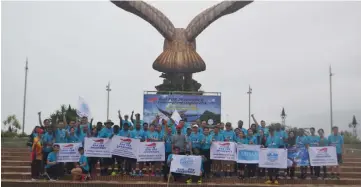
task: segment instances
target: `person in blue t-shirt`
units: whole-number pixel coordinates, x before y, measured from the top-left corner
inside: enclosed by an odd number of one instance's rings
[[[227,129],[222,133],[223,135],[225,143],[226,142],[235,142],[236,138],[235,132],[232,129],[232,124],[229,122],[227,122],[225,128]]]
[[[241,144],[248,144],[248,140],[246,136],[243,132],[244,131],[240,131],[239,134],[236,139],[236,143]],[[238,178],[242,180],[244,179],[244,173],[246,165],[247,164],[241,163],[237,163],[238,173],[239,171],[238,176]]]
[[[173,146],[173,150],[171,154],[170,153],[166,159],[166,165],[165,163],[163,171],[164,179],[166,182],[167,180],[167,178],[166,178],[169,173],[170,168],[172,160],[173,160],[173,155],[178,155],[180,152],[180,148],[175,146],[174,148]],[[173,177],[175,182],[176,181],[177,181],[179,177],[183,176],[181,175],[183,174],[175,173],[172,172],[171,174]]]
[[[203,138],[201,141],[201,154],[205,156],[207,160],[204,163],[204,176],[208,177],[209,175],[210,177],[211,170],[211,166],[212,162],[210,158],[210,149],[212,142],[213,138],[211,134],[210,136],[209,128],[208,127],[204,127],[203,130]]]
[[[285,141],[287,140],[288,136],[288,135],[285,130],[281,128],[281,124],[279,123],[277,123],[276,126],[275,136],[279,137],[280,141],[280,145],[279,148],[284,148],[285,146]]]
[[[204,162],[208,161],[207,160],[205,156],[203,155],[201,155],[201,153],[200,149],[196,148],[195,150],[194,148],[194,155],[199,156],[201,156],[202,157],[201,168],[200,176],[192,176],[187,180],[186,181],[187,184],[191,184],[193,180],[194,181],[197,181],[198,184],[201,184],[202,182],[202,177],[204,173]]]
[[[77,143],[81,141],[79,139],[75,132],[75,128],[74,127],[70,127],[69,130],[69,134],[67,131],[66,134],[67,143]]]
[[[43,148],[43,163],[45,163],[47,162],[47,158],[49,153],[52,152],[52,148],[54,141],[55,143],[54,131],[53,133],[53,128],[47,126],[45,134],[42,136]]]
[[[145,137],[146,135],[146,141],[149,142],[156,142],[160,140],[159,134],[156,130],[155,132],[155,126],[156,125],[152,124],[149,126],[149,130],[147,131]]]
[[[222,133],[220,131],[219,126],[215,126],[212,132],[213,132],[212,135],[212,141],[224,141],[224,137]]]
[[[198,127],[199,126],[195,124],[193,125],[192,126],[192,132],[190,136],[191,150],[192,150],[191,154],[193,153],[194,149],[200,149],[201,147],[201,141],[203,138],[203,134],[199,133]]]
[[[324,147],[322,146],[327,146],[329,145],[328,138],[324,136],[324,131],[322,128],[318,130],[319,138],[320,136],[319,146]],[[326,166],[322,166],[323,170],[323,179],[327,178],[327,168]],[[320,177],[320,169],[319,169],[315,171],[317,177]]]
[[[308,149],[309,143],[309,138],[306,136],[305,135],[304,129],[299,129],[299,135],[296,139],[296,147],[299,149]],[[307,166],[300,166],[301,176],[302,179],[305,179],[307,176]]]
[[[342,156],[344,148],[344,142],[343,137],[339,134],[337,126],[333,126],[332,129],[332,134],[328,136],[329,145],[332,146],[336,147],[337,158],[338,162],[339,165],[333,167],[332,166],[332,170],[331,177],[335,177],[335,178],[339,179],[340,175],[340,169],[339,164],[340,165],[343,163],[342,158]],[[336,175],[333,174],[336,172]]]
[[[73,176],[73,180],[78,180],[80,179],[84,181],[90,176],[89,173],[89,167],[88,160],[86,156],[84,156],[84,148],[79,146],[78,151],[80,155],[80,156],[78,164],[76,164],[76,168],[72,169],[71,173]]]
[[[243,127],[243,122],[244,121],[240,120],[238,122],[238,127],[246,136],[247,134],[248,131],[244,128]]]
[[[112,126],[115,124],[110,120],[106,120],[108,121],[104,122],[105,127],[101,129],[101,130],[98,134],[98,138],[112,138],[114,134],[112,128]],[[101,163],[101,170],[100,172],[101,176],[107,176],[108,174],[108,169],[113,163],[114,162],[112,158],[102,158],[100,159]]]
[[[267,137],[269,134],[269,129],[270,128],[266,127],[266,122],[263,120],[260,121],[261,124],[259,126],[259,124],[255,118],[253,113],[252,115],[251,113],[251,116],[254,122],[258,128],[258,130],[262,129],[264,133],[265,136]]]
[[[140,121],[137,121],[135,125],[135,127],[132,131],[132,133],[131,131],[132,135],[130,135],[136,139],[140,139],[138,140],[142,141],[146,140],[144,138],[144,132],[141,128],[141,126]]]
[[[59,151],[59,146],[58,144],[54,144],[53,147],[53,151],[49,153],[49,154],[47,157],[47,161],[45,166],[46,170],[46,175],[50,181],[58,180],[58,179],[61,174],[60,172],[63,172],[63,169],[62,171],[60,165],[57,161],[57,155]]]
[[[248,142],[246,143],[252,145],[256,145],[258,144],[257,139],[258,138],[254,135],[253,134],[254,130],[257,130],[255,129],[250,128],[249,130],[248,128],[247,140]],[[257,165],[258,164],[247,164],[248,176],[248,177],[253,178],[257,177],[255,176]]]
[[[275,132],[273,128],[271,126],[269,129],[269,135],[267,139],[266,144],[267,148],[279,148],[281,143],[279,137],[275,135]],[[269,184],[275,183],[273,184],[278,184],[278,173],[279,169],[277,168],[268,168],[269,180],[268,180],[264,183]]]
[[[309,147],[315,147],[319,146],[320,137],[316,135],[315,134],[315,128],[313,127],[311,127],[310,130],[311,135],[307,137],[309,138],[308,139]],[[314,166],[316,167],[310,166],[310,169],[311,177],[317,177],[314,175],[316,172],[317,169],[317,173],[320,168],[319,166]],[[320,177],[319,180],[321,179]]]

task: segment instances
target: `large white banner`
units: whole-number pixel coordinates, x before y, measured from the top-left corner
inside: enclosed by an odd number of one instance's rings
[[[236,158],[237,163],[246,163],[255,164],[259,163],[259,159],[260,145],[252,145],[242,144],[238,144],[237,147],[237,160]]]
[[[109,158],[112,156],[111,151],[111,139],[107,138],[85,138],[84,146],[85,152],[85,154],[84,155],[88,157],[94,157]]]
[[[210,159],[215,160],[216,160],[235,161],[236,157],[236,144],[233,142],[212,142],[211,148],[210,151]]]
[[[172,160],[171,162],[170,171],[174,173],[178,173],[188,175],[193,175],[200,176],[201,169],[202,157],[200,156],[193,156],[179,155],[175,155],[173,154]]]
[[[140,142],[138,148],[137,162],[154,161],[165,161],[165,146],[164,142]]]
[[[336,148],[332,146],[327,146],[325,147],[309,147],[308,151],[309,153],[310,162],[311,166],[334,166],[338,165],[337,157]]]
[[[57,157],[57,162],[79,162],[80,155],[78,151],[78,148],[81,147],[81,143],[58,143],[58,144],[60,148]]]
[[[262,148],[264,149],[260,149],[259,156],[259,167],[262,168],[287,168],[287,149],[269,148]]]
[[[115,155],[124,157],[137,159],[137,149],[139,145],[140,141],[139,139],[135,139],[126,137],[118,136],[113,136],[111,145],[112,155]]]

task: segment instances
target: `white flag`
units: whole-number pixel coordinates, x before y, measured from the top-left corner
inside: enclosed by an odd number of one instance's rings
[[[175,109],[171,117],[173,119],[176,124],[177,126],[179,122],[181,119],[182,119],[180,115],[176,109]]]
[[[88,103],[84,100],[85,99],[79,96],[78,104],[77,113],[79,117],[85,117],[83,116],[90,118],[91,115]]]

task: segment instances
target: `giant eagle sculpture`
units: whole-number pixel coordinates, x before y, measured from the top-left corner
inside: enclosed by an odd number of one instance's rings
[[[153,69],[163,73],[161,77],[165,78],[163,85],[160,85],[156,87],[158,91],[185,91],[198,91],[201,85],[192,79],[192,74],[206,70],[206,64],[196,51],[196,37],[201,33],[213,22],[221,17],[235,12],[239,10],[252,2],[253,1],[223,1],[205,10],[194,18],[185,29],[183,28],[175,28],[171,21],[161,12],[159,10],[143,1],[112,1],[117,7],[134,14],[140,17],[149,23],[165,38],[164,42],[163,51],[156,59],[153,64]],[[173,85],[174,89],[167,86],[167,88],[161,88],[166,85]]]

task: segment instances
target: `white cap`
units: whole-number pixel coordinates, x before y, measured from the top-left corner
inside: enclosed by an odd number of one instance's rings
[[[197,124],[193,124],[195,125],[192,125],[192,127],[197,127],[198,129],[198,125]]]

